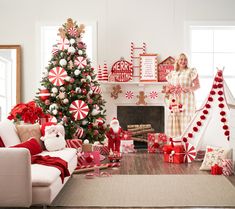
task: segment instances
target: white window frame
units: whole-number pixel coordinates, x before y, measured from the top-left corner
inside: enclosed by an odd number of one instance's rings
[[[235,22],[233,21],[215,21],[211,22],[205,21],[186,21],[184,25],[184,50],[187,55],[189,59],[189,61],[193,59],[192,58],[191,56],[193,52],[192,53],[191,38],[191,30],[192,28],[196,29],[197,28],[201,29],[201,28],[205,27],[205,29],[213,29],[227,27],[231,27],[235,28]],[[215,65],[214,56],[217,52],[212,51],[213,57],[213,63],[214,69],[212,69],[213,74],[209,75],[202,75],[199,77],[207,79],[213,79],[214,75],[217,70],[216,71],[216,67],[224,67],[222,66],[214,66]],[[235,76],[229,75],[224,75],[225,79],[228,78],[234,79],[235,82]],[[209,91],[211,89],[208,89],[208,93]],[[235,50],[234,52],[231,53],[235,53]],[[190,63],[189,64],[191,67]]]
[[[40,75],[38,74],[39,79],[38,80],[40,83],[42,72],[46,71],[45,70],[44,60],[45,58],[43,56],[44,51],[43,42],[43,32],[42,34],[43,27],[54,28],[58,31],[58,29],[63,26],[61,26],[61,21],[60,23],[56,22],[57,23],[38,23],[36,24],[37,38],[38,42],[37,40],[38,46],[35,48],[37,48],[37,52],[36,53],[38,58],[37,61],[37,66],[39,67],[38,72],[40,72]],[[97,64],[97,38],[98,40],[97,31],[97,22],[95,21],[88,22],[86,21],[79,21],[78,24],[85,24],[83,25],[92,27],[92,56],[91,65],[96,68]],[[56,39],[54,43],[51,43],[51,49],[54,44],[56,44]]]

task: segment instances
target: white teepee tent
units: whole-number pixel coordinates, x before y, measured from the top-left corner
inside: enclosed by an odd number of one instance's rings
[[[195,149],[195,151],[201,150],[205,150],[207,145],[218,147],[231,148],[230,137],[230,113],[229,109],[228,104],[235,104],[235,100],[224,79],[222,70],[218,70],[213,82],[213,84],[208,96],[205,101],[205,102],[199,110],[197,110],[193,118],[181,136],[182,141],[189,145]]]

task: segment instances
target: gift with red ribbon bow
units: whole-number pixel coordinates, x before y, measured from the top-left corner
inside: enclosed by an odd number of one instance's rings
[[[177,164],[184,163],[184,154],[185,156],[184,146],[182,145],[175,146],[169,145],[164,145],[163,149],[164,155],[164,162],[175,163]]]
[[[212,166],[211,169],[211,174],[214,175],[221,175],[223,173],[222,169],[223,171],[222,167],[217,164],[216,164]]]

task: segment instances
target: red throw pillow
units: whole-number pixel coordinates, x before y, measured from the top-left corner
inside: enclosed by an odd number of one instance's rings
[[[40,145],[36,139],[34,138],[33,138],[29,139],[29,140],[11,147],[15,148],[19,147],[17,148],[27,148],[29,150],[31,155],[35,155],[41,153],[43,151]]]
[[[3,142],[1,136],[0,138],[0,147],[5,147],[4,143]]]
[[[44,123],[41,127],[41,136],[44,136],[45,134],[45,130],[46,126],[56,125],[56,123],[52,122],[48,122]]]

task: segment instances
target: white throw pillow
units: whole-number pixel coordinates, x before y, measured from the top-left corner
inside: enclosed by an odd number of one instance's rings
[[[222,159],[231,159],[232,149],[226,149],[218,147],[214,147],[208,146],[206,148],[206,153],[204,159],[200,168],[200,170],[211,170],[211,167],[216,164],[219,164],[217,165],[222,166]]]
[[[13,146],[17,144],[21,143],[21,142],[17,134],[15,126],[11,121],[6,119],[1,122],[0,123],[0,137],[1,137],[3,142],[5,146],[6,147]]]

